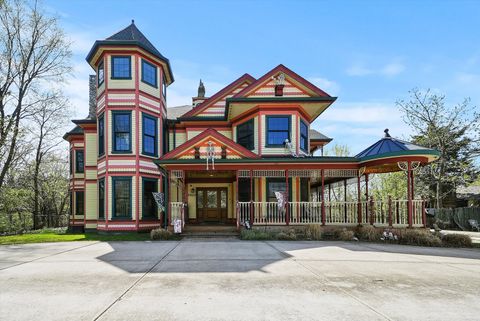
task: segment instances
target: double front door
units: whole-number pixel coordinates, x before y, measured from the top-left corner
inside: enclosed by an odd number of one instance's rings
[[[227,220],[228,199],[227,192],[227,188],[212,188],[197,188],[196,195],[196,199],[197,219],[199,223],[225,223]]]

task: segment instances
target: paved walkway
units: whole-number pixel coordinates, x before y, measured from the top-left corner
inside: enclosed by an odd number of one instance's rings
[[[178,242],[80,242],[0,246],[0,319],[7,320],[303,320],[480,320],[480,250],[408,247],[404,246],[337,242],[264,242],[191,240]]]

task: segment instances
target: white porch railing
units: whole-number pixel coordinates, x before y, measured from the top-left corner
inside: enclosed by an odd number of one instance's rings
[[[177,219],[183,220],[184,216],[184,208],[185,206],[183,202],[170,202],[170,224],[173,225],[173,222]]]
[[[239,224],[248,220],[253,224],[268,225],[280,225],[311,224],[340,225],[351,226],[359,224],[369,224],[381,227],[406,227],[409,225],[408,218],[408,200],[400,200],[349,202],[314,202],[288,202],[284,208],[279,208],[277,202],[237,202],[237,219]],[[418,227],[425,225],[424,206],[424,200],[412,200],[412,226]]]

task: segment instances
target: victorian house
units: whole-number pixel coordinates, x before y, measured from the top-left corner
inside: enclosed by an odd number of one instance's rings
[[[205,97],[205,87],[201,81],[191,105],[167,108],[168,86],[173,83],[174,77],[170,63],[138,29],[132,20],[131,25],[108,38],[95,42],[86,59],[96,74],[90,77],[90,112],[87,118],[73,121],[76,126],[63,137],[70,143],[71,227],[112,231],[136,231],[171,226],[178,219],[185,225],[230,225],[239,228],[248,221],[250,225],[299,225],[304,224],[345,225],[372,224],[378,226],[412,227],[425,225],[424,201],[415,197],[413,179],[415,169],[436,159],[439,155],[436,151],[393,138],[386,129],[384,137],[357,155],[350,157],[323,156],[323,149],[332,139],[311,128],[312,123],[328,108],[333,108],[336,99],[285,66],[279,65],[257,78],[245,73],[210,97]],[[368,177],[373,173],[384,173],[403,170],[408,183],[407,200],[372,200],[368,194]],[[164,197],[158,204],[154,199],[154,193]]]

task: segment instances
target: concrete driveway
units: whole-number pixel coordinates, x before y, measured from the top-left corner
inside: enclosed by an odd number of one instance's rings
[[[0,319],[7,320],[330,320],[480,320],[480,251],[476,249],[444,249],[358,243],[328,242],[251,242],[232,240],[219,241],[199,240],[185,242],[88,242],[37,244],[10,246],[0,246]]]

